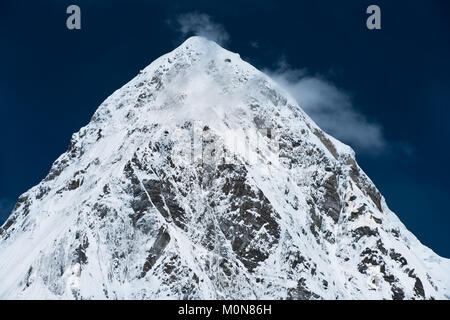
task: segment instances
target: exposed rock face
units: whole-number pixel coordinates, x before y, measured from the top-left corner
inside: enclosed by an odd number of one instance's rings
[[[266,76],[231,53],[202,38],[193,37],[172,52],[158,59],[101,104],[89,124],[73,135],[68,150],[55,161],[47,177],[39,184],[20,197],[10,217],[0,229],[0,298],[126,299],[184,298],[237,299],[442,299],[450,297],[450,263],[422,245],[401,223],[389,209],[377,189],[356,163],[353,151],[318,128],[292,98]]]

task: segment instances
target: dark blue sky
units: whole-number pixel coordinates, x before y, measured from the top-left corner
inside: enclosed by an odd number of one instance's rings
[[[381,191],[390,207],[421,241],[441,255],[450,258],[450,216],[448,206],[450,195],[450,128],[448,124],[450,113],[450,2],[442,1],[210,1],[169,2],[165,1],[49,1],[0,0],[0,223],[7,219],[7,211],[21,194],[44,178],[54,160],[67,149],[71,134],[87,123],[99,104],[114,91],[127,82],[153,60],[177,46],[182,39],[171,23],[180,14],[192,12],[204,13],[223,26],[230,38],[225,47],[235,52],[260,69],[275,69],[281,60],[288,62],[291,68],[307,68],[310,74],[320,75],[351,97],[354,109],[381,127],[386,146],[376,153],[364,152],[355,147],[359,163]],[[71,4],[79,4],[82,14],[82,30],[70,31],[66,28],[66,7]],[[366,28],[366,7],[371,4],[379,4],[382,14],[382,30],[371,31]]]

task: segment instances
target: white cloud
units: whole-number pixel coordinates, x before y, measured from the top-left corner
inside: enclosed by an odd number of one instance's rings
[[[364,115],[355,108],[351,100],[350,96],[322,77],[309,75],[305,69],[292,69],[282,58],[276,71],[263,70],[290,93],[304,110],[320,127],[333,136],[351,145],[361,152],[378,152],[386,148],[386,142],[383,136],[382,127],[377,123],[369,121]],[[226,43],[230,38],[224,27],[216,22],[207,14],[194,12],[179,15],[174,22],[169,22],[185,37],[191,34],[202,36],[221,44]],[[258,49],[259,43],[251,40],[250,46]]]
[[[225,29],[221,24],[214,22],[210,16],[206,14],[202,13],[194,12],[179,15],[176,19],[176,24],[175,26],[180,33],[185,37],[191,34],[202,36],[223,45],[229,40],[229,36]]]
[[[276,71],[265,70],[266,73],[293,96],[302,108],[323,130],[342,141],[351,145],[359,151],[368,152],[378,152],[385,148],[386,143],[382,133],[382,127],[378,124],[370,121],[360,112],[355,108],[348,94],[339,89],[332,83],[319,76],[311,76],[307,74],[306,70],[292,69],[285,63],[281,62],[279,67]]]
[[[257,41],[250,41],[249,44],[251,47],[256,49],[259,48],[259,42]]]

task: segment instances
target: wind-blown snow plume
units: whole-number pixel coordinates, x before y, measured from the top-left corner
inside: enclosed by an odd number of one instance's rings
[[[176,20],[176,26],[185,39],[186,35],[192,34],[204,37],[208,39],[216,42],[220,44],[225,44],[229,40],[229,36],[225,29],[221,24],[214,22],[212,18],[208,15],[204,13],[191,12],[179,15]]]
[[[378,124],[373,122],[369,122],[366,117],[353,106],[350,96],[338,88],[332,83],[319,76],[309,76],[306,70],[293,69],[283,63],[280,68],[274,71],[265,70],[269,75],[292,95],[303,109],[322,128],[330,134],[338,138],[364,152],[378,152],[384,149],[386,145],[382,132],[382,127]]]

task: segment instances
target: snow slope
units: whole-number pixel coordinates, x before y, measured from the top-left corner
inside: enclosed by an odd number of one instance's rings
[[[159,58],[102,103],[88,124],[73,136],[68,150],[55,161],[47,177],[20,197],[10,217],[0,229],[0,299],[342,299],[450,299],[450,260],[438,256],[419,242],[389,209],[380,193],[357,164],[352,149],[322,131],[284,90],[265,75],[232,53],[203,38],[193,36],[173,51]]]

